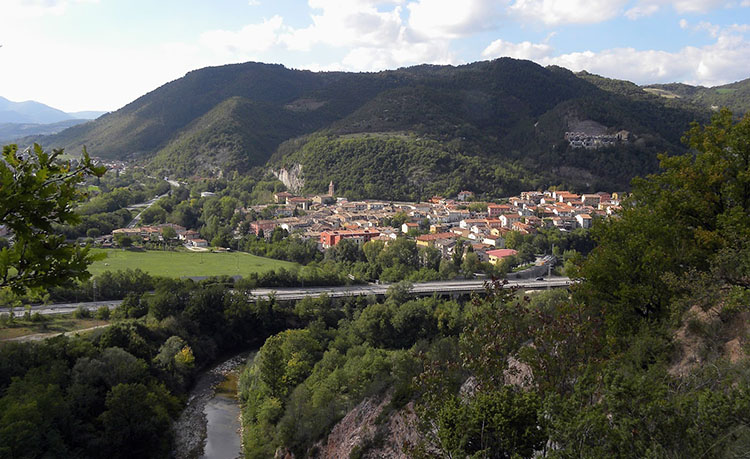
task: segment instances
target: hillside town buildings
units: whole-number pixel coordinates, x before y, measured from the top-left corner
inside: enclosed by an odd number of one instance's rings
[[[274,193],[274,204],[253,206],[254,213],[273,217],[249,222],[249,232],[259,237],[270,238],[276,228],[280,228],[300,238],[316,240],[322,250],[332,247],[346,239],[362,244],[372,240],[390,241],[399,237],[413,237],[419,247],[436,247],[444,257],[450,257],[459,240],[469,243],[482,260],[495,263],[512,253],[505,248],[508,233],[533,234],[541,228],[555,228],[561,231],[569,231],[579,228],[590,228],[594,219],[608,217],[617,212],[624,194],[603,192],[580,195],[563,190],[548,191],[528,191],[498,203],[486,203],[480,208],[473,201],[470,211],[466,202],[435,196],[427,203],[402,202],[375,200],[351,201],[341,198],[334,200],[332,195],[320,195],[325,199],[317,200],[284,192]],[[147,241],[159,239],[165,226],[173,227],[179,239],[188,247],[204,247],[208,244],[197,231],[173,225],[158,225],[114,230],[113,234],[120,233]],[[234,230],[235,238],[244,234],[239,227]],[[239,212],[250,214],[250,209],[240,209]],[[399,227],[393,228],[393,219],[399,222]],[[462,192],[465,198],[469,192]]]

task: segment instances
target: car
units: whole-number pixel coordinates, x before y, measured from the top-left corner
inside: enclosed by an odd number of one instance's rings
[[[544,277],[538,277],[534,280],[539,281],[543,281],[545,280]]]

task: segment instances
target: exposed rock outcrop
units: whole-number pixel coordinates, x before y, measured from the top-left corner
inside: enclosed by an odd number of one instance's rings
[[[304,179],[302,173],[302,164],[295,164],[288,169],[282,168],[277,171],[272,171],[275,176],[293,193],[299,193],[304,186]]]
[[[327,438],[314,446],[310,452],[319,458],[349,458],[353,451],[358,450],[362,458],[408,458],[407,449],[420,441],[421,437],[417,429],[417,419],[412,402],[386,416],[380,416],[391,401],[391,393],[383,397],[367,398],[350,411],[343,419],[336,424]]]

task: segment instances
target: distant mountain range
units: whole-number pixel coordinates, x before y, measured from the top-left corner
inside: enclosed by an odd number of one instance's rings
[[[258,166],[293,172],[304,191],[324,191],[332,179],[341,192],[353,197],[412,198],[427,194],[458,192],[460,187],[497,196],[523,188],[559,185],[584,190],[627,188],[631,177],[656,171],[656,153],[685,151],[679,139],[691,121],[707,122],[715,100],[691,94],[714,94],[738,112],[745,112],[748,105],[726,96],[744,94],[747,81],[715,89],[668,85],[641,87],[626,81],[608,79],[583,72],[576,74],[560,67],[542,67],[532,62],[504,58],[460,66],[424,65],[374,73],[314,72],[288,69],[279,65],[249,63],[199,69],[152,91],[115,112],[39,140],[47,147],[63,147],[77,152],[84,144],[94,156],[124,159],[141,159],[163,174],[184,177],[225,175],[233,170],[241,173]],[[567,137],[570,132],[579,132],[579,141]]]
[[[69,127],[97,118],[107,112],[91,111],[72,112],[68,113],[41,103],[33,101],[16,102],[0,97],[0,143],[12,141],[27,136],[47,135],[59,132]]]

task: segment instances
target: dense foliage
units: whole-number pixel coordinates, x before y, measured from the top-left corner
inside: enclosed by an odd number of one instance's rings
[[[171,449],[170,425],[179,412],[186,393],[198,371],[228,350],[257,346],[269,335],[295,324],[294,313],[288,308],[268,302],[247,303],[245,290],[229,290],[225,280],[218,284],[213,280],[200,284],[163,279],[157,281],[151,294],[129,296],[114,313],[115,323],[87,338],[58,337],[38,343],[11,343],[0,346],[0,457],[168,457]]]
[[[105,171],[103,167],[94,165],[84,148],[80,163],[63,162],[58,159],[63,150],[56,150],[49,154],[43,151],[42,146],[37,144],[22,153],[15,144],[3,147],[3,157],[0,163],[0,224],[13,236],[13,244],[0,250],[0,289],[10,288],[16,293],[23,293],[26,289],[54,286],[68,278],[84,279],[88,277],[86,268],[94,259],[87,249],[67,244],[64,237],[53,232],[53,225],[77,223],[78,219],[73,206],[84,198],[84,194],[78,186],[87,175],[101,176]]]

